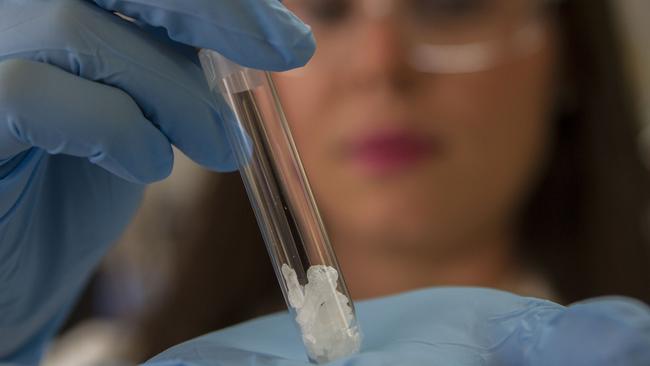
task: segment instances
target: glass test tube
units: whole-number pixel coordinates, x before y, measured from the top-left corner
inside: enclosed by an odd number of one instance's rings
[[[267,72],[246,68],[233,63],[214,51],[201,50],[199,56],[211,90],[222,95],[230,106],[237,122],[225,121],[229,141],[235,151],[239,165],[239,169],[288,307],[300,330],[310,362],[323,363],[356,353],[360,349],[361,337],[352,301],[347,289],[320,215],[304,169],[279,100],[271,75]]]

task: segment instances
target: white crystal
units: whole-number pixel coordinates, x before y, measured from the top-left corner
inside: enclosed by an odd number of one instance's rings
[[[294,308],[301,308],[304,303],[304,294],[302,288],[299,283],[296,272],[287,265],[283,264],[282,268],[282,272],[286,282],[288,291],[288,298],[290,305]]]
[[[338,273],[334,267],[319,265],[311,266],[307,272],[308,283],[304,286],[300,285],[295,270],[283,263],[282,272],[287,286],[289,303],[296,311],[296,320],[301,329],[303,341],[308,351],[310,358],[318,362],[326,362],[355,353],[360,349],[361,337],[355,324],[352,310],[349,299],[344,294],[337,290]]]

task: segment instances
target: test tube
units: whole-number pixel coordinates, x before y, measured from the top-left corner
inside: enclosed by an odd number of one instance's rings
[[[322,220],[304,168],[294,141],[270,73],[237,65],[215,51],[200,50],[199,57],[211,90],[225,98],[237,121],[225,121],[228,139],[235,153],[243,181],[290,313],[297,324],[310,361],[315,364],[329,362],[358,352],[361,344],[361,334],[356,318],[354,307]]]

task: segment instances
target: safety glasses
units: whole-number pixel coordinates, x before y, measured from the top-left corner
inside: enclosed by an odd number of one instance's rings
[[[319,45],[319,52],[333,63],[343,63],[347,54],[363,44],[364,28],[376,21],[394,28],[405,48],[410,65],[418,71],[430,73],[461,73],[476,72],[489,69],[510,58],[536,51],[543,42],[549,8],[561,0],[285,0],[285,4],[312,27]]]

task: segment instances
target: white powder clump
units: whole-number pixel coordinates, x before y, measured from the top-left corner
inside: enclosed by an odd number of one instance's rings
[[[304,286],[300,285],[295,270],[283,263],[282,272],[288,288],[288,301],[297,313],[296,320],[301,329],[303,341],[307,349],[310,358],[319,363],[327,362],[359,352],[361,337],[357,327],[354,323],[354,317],[348,298],[337,290],[338,272],[330,266],[319,265],[311,266],[307,272],[308,283]]]

